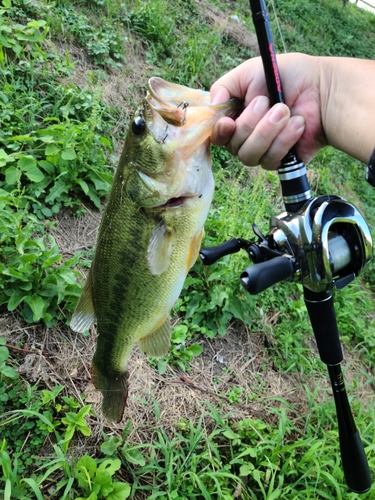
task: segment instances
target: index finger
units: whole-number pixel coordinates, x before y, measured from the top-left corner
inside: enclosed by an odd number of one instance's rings
[[[218,79],[212,86],[210,90],[211,94],[212,103],[216,104],[224,102],[228,100],[232,97],[236,97],[244,101],[245,107],[258,95],[268,95],[261,58],[257,57],[246,61]]]

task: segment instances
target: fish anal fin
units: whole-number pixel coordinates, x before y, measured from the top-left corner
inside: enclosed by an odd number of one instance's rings
[[[169,230],[162,220],[162,222],[156,225],[152,232],[148,249],[147,255],[150,272],[154,275],[162,274],[169,267],[173,243],[173,231]]]
[[[103,396],[102,411],[104,417],[113,422],[119,423],[122,419],[128,394],[128,382],[129,374],[127,371],[120,373],[113,374],[111,377],[102,373],[93,362],[91,371],[92,381],[95,387],[100,390]]]
[[[165,355],[170,347],[172,328],[168,316],[164,316],[162,320],[150,334],[144,337],[139,340],[139,344],[140,348],[145,355],[149,357],[159,357]]]
[[[202,239],[204,235],[204,229],[202,229],[199,233],[195,235],[191,241],[188,253],[186,264],[186,272],[188,272],[194,264],[198,258],[199,252],[201,245]]]
[[[74,312],[71,320],[70,327],[74,332],[82,333],[88,330],[95,320],[95,312],[92,294],[92,290],[91,271],[84,286],[80,297],[78,303]]]

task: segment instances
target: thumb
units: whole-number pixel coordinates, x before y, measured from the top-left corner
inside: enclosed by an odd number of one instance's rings
[[[211,99],[211,103],[214,104],[220,104],[228,101],[232,97],[231,96],[228,90],[224,87],[220,85],[216,85],[214,83],[210,90]]]

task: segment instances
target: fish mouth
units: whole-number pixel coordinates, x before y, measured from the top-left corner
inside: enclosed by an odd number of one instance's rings
[[[189,199],[194,198],[196,197],[194,196],[182,196],[178,197],[175,197],[171,198],[163,204],[155,208],[161,209],[172,208],[176,208],[181,206],[185,204]]]

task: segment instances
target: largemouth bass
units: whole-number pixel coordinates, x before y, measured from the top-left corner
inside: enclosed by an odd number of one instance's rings
[[[214,191],[209,139],[214,124],[219,117],[234,114],[239,107],[238,101],[233,100],[221,105],[211,105],[209,92],[187,88],[155,77],[149,80],[147,95],[138,106],[131,123],[99,230],[95,254],[89,275],[71,321],[71,328],[78,332],[87,331],[93,322],[97,322],[97,345],[92,364],[92,382],[103,394],[102,410],[105,417],[116,422],[121,421],[127,397],[128,385],[127,360],[137,340],[141,349],[147,356],[161,356],[166,354],[170,345],[171,331],[168,313],[178,298],[187,274],[197,258],[203,234],[203,229]]]

